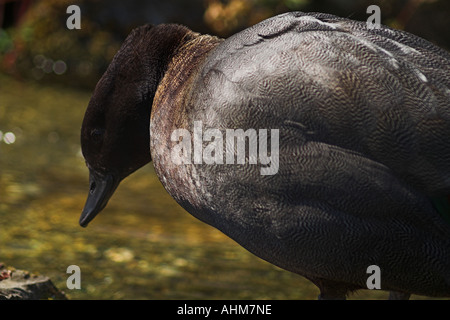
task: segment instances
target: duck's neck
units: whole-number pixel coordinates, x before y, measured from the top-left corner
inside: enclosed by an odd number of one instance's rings
[[[165,188],[177,202],[190,211],[186,206],[200,204],[195,186],[195,182],[189,166],[174,164],[171,158],[172,145],[171,138],[172,132],[177,129],[190,127],[188,118],[189,100],[192,84],[200,74],[202,65],[209,52],[224,40],[212,36],[202,35],[192,32],[187,32],[181,45],[177,48],[168,64],[167,69],[158,87],[153,101],[150,124],[150,144],[151,154],[156,173]]]
[[[175,117],[184,113],[183,108],[183,102],[187,95],[191,81],[198,73],[202,64],[209,52],[219,44],[223,39],[207,35],[200,35],[189,30],[184,36],[178,47],[174,50],[173,55],[168,63],[165,73],[158,86],[154,99],[152,110],[152,118],[162,113],[169,117],[166,121],[177,118]]]

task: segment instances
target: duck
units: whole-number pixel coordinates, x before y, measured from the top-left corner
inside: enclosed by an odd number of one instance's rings
[[[353,292],[369,288],[369,266],[380,269],[379,289],[390,292],[389,299],[409,299],[411,294],[433,297],[450,297],[450,53],[418,36],[382,25],[369,29],[366,23],[323,13],[288,12],[269,18],[225,39],[197,33],[179,24],[144,25],[133,30],[126,39],[96,86],[85,113],[81,129],[81,147],[89,173],[89,192],[79,223],[84,228],[104,209],[121,181],[151,161],[162,185],[175,201],[197,219],[219,230],[259,258],[306,278],[319,288],[319,299],[345,300]]]

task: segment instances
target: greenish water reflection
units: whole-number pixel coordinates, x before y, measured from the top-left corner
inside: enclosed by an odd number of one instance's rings
[[[312,284],[297,275],[284,271],[257,258],[213,228],[198,221],[179,207],[163,189],[149,164],[123,182],[105,210],[85,230],[77,225],[88,188],[88,173],[79,147],[79,134],[82,118],[91,93],[60,87],[40,86],[36,84],[20,83],[0,75],[0,132],[14,132],[16,140],[13,144],[0,143],[0,261],[19,268],[48,275],[60,289],[64,290],[71,299],[316,299],[318,291]],[[81,268],[81,290],[66,289],[67,267],[74,264]],[[358,299],[386,298],[386,293],[365,291],[352,297]]]

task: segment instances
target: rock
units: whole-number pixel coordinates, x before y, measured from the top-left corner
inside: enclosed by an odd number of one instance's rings
[[[60,300],[66,300],[67,298],[63,292],[57,289],[47,276],[31,274],[30,272],[22,270],[17,270],[13,268],[7,267],[4,264],[0,263],[0,300],[45,300],[49,299]]]

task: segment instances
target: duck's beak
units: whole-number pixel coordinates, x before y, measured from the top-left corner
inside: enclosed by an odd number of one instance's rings
[[[97,172],[90,168],[89,173],[89,183],[90,187],[88,196],[83,210],[79,222],[80,226],[86,227],[91,220],[105,207],[108,201],[111,197],[120,182],[111,174],[101,174]]]

